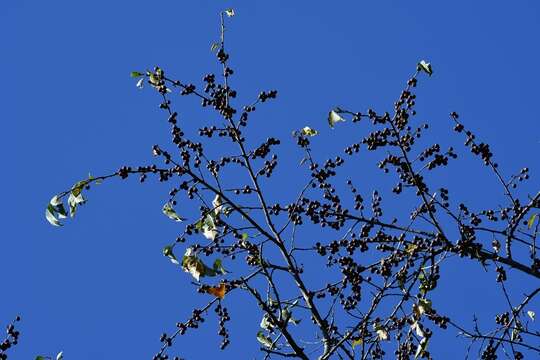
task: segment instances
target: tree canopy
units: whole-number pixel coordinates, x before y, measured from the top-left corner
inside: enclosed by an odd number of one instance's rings
[[[487,359],[536,357],[540,352],[534,304],[538,304],[540,268],[536,241],[540,226],[540,190],[528,185],[530,169],[525,165],[505,164],[466,115],[452,110],[439,114],[438,123],[421,117],[423,92],[442,70],[428,58],[415,60],[389,106],[329,103],[323,116],[288,130],[287,136],[274,135],[274,129],[286,126],[288,118],[265,127],[267,107],[277,106],[282,94],[269,88],[252,95],[235,85],[235,77],[243,68],[234,61],[234,32],[228,29],[238,16],[232,7],[219,12],[219,32],[208,48],[218,64],[217,70],[205,73],[198,82],[189,74],[176,74],[163,66],[131,69],[133,87],[142,90],[138,97],[152,97],[163,123],[168,127],[168,140],[151,145],[153,159],[138,163],[127,163],[108,173],[92,173],[53,195],[44,210],[44,218],[61,232],[79,224],[68,224],[74,217],[83,221],[85,212],[93,207],[107,213],[107,204],[98,204],[93,195],[115,186],[113,203],[130,194],[115,180],[138,181],[146,187],[157,186],[164,197],[153,191],[147,199],[153,204],[158,196],[162,215],[173,225],[176,236],[155,246],[169,268],[181,275],[155,298],[166,297],[169,287],[181,287],[193,306],[180,297],[153,355],[154,360],[187,358],[183,351],[203,328],[213,328],[221,340],[205,337],[204,346],[220,348],[226,354],[235,341],[257,344],[258,352],[247,356],[268,359],[285,357],[328,359],[438,358],[456,350],[447,345],[450,336],[465,344],[457,355]],[[456,305],[451,298],[466,290],[467,286],[493,289],[470,302],[492,303],[493,316]],[[20,337],[13,321],[1,349],[4,359]],[[484,184],[490,182],[488,195],[463,190],[463,184]],[[244,329],[233,326],[237,316],[254,326]],[[64,358],[62,350],[54,354],[36,355],[36,359]],[[150,306],[142,312],[150,315],[158,309]],[[75,257],[84,260],[85,254],[77,249]],[[125,261],[126,253],[117,253],[118,261]],[[473,271],[464,279],[462,269]]]

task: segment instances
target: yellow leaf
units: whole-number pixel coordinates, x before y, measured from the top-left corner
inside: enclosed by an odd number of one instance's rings
[[[418,245],[414,244],[408,244],[405,250],[405,252],[409,255],[413,255],[415,251],[418,247]]]
[[[353,341],[352,343],[352,347],[353,349],[357,346],[362,344],[363,342],[364,341],[360,338],[358,339]]]
[[[528,229],[531,229],[534,224],[535,220],[536,220],[537,214],[533,214],[528,221]]]

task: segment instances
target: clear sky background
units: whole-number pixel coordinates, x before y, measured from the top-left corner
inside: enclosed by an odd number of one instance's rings
[[[161,256],[161,247],[173,240],[181,228],[160,213],[169,188],[152,180],[141,186],[135,178],[125,182],[114,180],[91,190],[88,204],[64,228],[52,228],[42,215],[49,198],[91,173],[95,175],[112,173],[121,166],[151,163],[151,145],[169,143],[169,131],[154,91],[137,89],[128,73],[159,65],[180,81],[198,83],[206,72],[220,72],[209,45],[219,37],[218,11],[232,6],[237,14],[229,23],[227,37],[235,74],[233,82],[245,104],[256,97],[260,90],[279,89],[278,99],[258,112],[255,138],[282,137],[283,164],[278,165],[276,185],[283,196],[293,196],[301,183],[292,174],[302,155],[292,146],[291,131],[309,125],[320,130],[316,153],[322,159],[363,136],[359,128],[346,123],[332,131],[326,126],[326,113],[336,105],[359,111],[368,109],[389,110],[420,58],[432,62],[435,75],[419,82],[418,98],[419,119],[432,125],[427,141],[455,145],[463,161],[459,166],[449,167],[440,181],[480,208],[502,203],[501,191],[486,169],[478,166],[451,134],[450,111],[457,111],[466,125],[491,146],[503,172],[509,175],[528,165],[532,179],[522,189],[523,193],[538,190],[540,134],[538,130],[538,85],[540,81],[540,4],[536,1],[315,1],[58,1],[4,0],[0,2],[0,63],[3,77],[0,88],[2,211],[0,231],[0,266],[2,277],[0,296],[0,324],[5,324],[21,313],[21,340],[10,359],[27,359],[64,350],[66,360],[148,359],[160,348],[159,334],[174,330],[174,324],[187,318],[193,307],[204,303],[209,297],[193,293],[190,277]],[[473,313],[491,320],[501,304],[493,273],[486,275],[474,264],[448,270],[448,286],[433,296],[470,326]],[[258,355],[255,336],[260,320],[253,302],[232,295],[225,300],[230,309],[232,343],[224,358],[251,359]],[[198,360],[220,355],[217,326],[213,317],[199,330],[179,340],[172,354]],[[431,349],[436,359],[460,359],[467,344],[450,334]],[[200,111],[197,100],[176,99],[182,118],[195,124],[211,121],[212,114]],[[365,194],[369,194],[376,178],[361,164],[356,168]],[[538,284],[525,283],[517,274],[516,296]],[[530,306],[540,314],[540,302]],[[379,174],[371,162],[369,171]]]

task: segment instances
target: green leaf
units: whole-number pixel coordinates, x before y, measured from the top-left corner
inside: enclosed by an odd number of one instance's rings
[[[432,301],[424,298],[420,298],[418,302],[418,311],[420,315],[427,312],[431,312],[432,308]]]
[[[164,247],[162,252],[164,256],[168,257],[172,263],[178,265],[180,264],[173,252],[173,247],[170,245]]]
[[[140,72],[136,71],[132,71],[130,75],[131,75],[132,78],[137,78],[143,76],[144,76],[144,74]]]
[[[220,195],[218,194],[217,194],[212,202],[212,204],[214,208],[214,212],[216,216],[222,211],[222,199]]]
[[[235,16],[235,12],[234,9],[230,8],[225,10],[225,14],[229,17],[231,17]]]
[[[271,320],[268,314],[266,312],[261,320],[260,327],[268,331],[272,332],[274,328],[274,324],[272,324]]]
[[[224,206],[222,210],[222,213],[226,216],[228,217],[234,210],[232,207],[228,207]]]
[[[212,213],[211,213],[206,216],[206,217],[204,221],[202,229],[203,231],[203,235],[208,239],[214,241],[218,234],[215,223],[214,218]]]
[[[49,211],[50,210],[54,217],[58,216],[58,219],[63,219],[67,217],[67,215],[66,211],[62,202],[58,197],[56,194],[50,201],[49,205],[50,205]]]
[[[226,274],[227,272],[224,268],[222,264],[222,260],[220,259],[216,259],[214,262],[213,266],[213,270],[217,273]]]
[[[291,323],[295,325],[298,325],[300,322],[300,320],[296,319],[293,318],[292,313],[289,308],[290,307],[288,307],[281,310],[281,320],[286,323]]]
[[[537,214],[536,213],[532,215],[529,219],[527,223],[528,227],[528,229],[531,229],[534,224],[535,221],[537,217]]]
[[[280,317],[281,321],[285,323],[291,323],[295,325],[298,325],[301,321],[301,320],[293,318],[291,310],[296,306],[298,305],[299,301],[298,299],[292,303],[288,305],[287,305],[281,310]],[[273,299],[268,299],[271,300]]]
[[[182,260],[182,267],[185,272],[189,272],[198,282],[200,278],[205,276],[205,268],[204,264],[200,261],[196,255],[192,255],[192,249],[188,248]]]
[[[56,207],[62,204],[62,202],[56,194],[50,201],[50,205],[54,207]]]
[[[223,267],[219,259],[214,262],[214,267],[212,268],[209,267],[200,260],[196,254],[195,255],[192,248],[187,248],[185,253],[182,259],[182,267],[185,272],[189,272],[198,282],[201,277],[207,276],[212,277],[226,273],[226,271]]]
[[[158,85],[161,79],[157,72],[155,73],[150,73],[149,80],[150,84],[155,87]]]
[[[339,113],[334,110],[333,110],[329,112],[328,118],[328,122],[331,128],[333,129],[336,123],[339,122],[345,122],[345,119],[338,114]]]
[[[35,360],[46,360],[46,357],[44,356],[39,355],[37,356],[36,356]]]
[[[51,206],[50,203],[47,208],[45,213],[47,221],[52,225],[55,226],[62,226],[62,225],[58,219],[54,216],[54,211]]]
[[[285,308],[281,310],[281,321],[285,322],[284,323],[288,322],[291,317],[292,317],[292,313],[286,308]]]
[[[59,219],[65,219],[67,216],[67,214],[63,204],[60,204],[54,208],[57,214]]]
[[[79,196],[82,191],[87,184],[88,182],[88,180],[82,180],[73,185],[71,192],[74,196]]]
[[[249,237],[250,236],[246,233],[242,233],[242,234],[241,236],[243,241],[247,240]]]
[[[71,192],[68,198],[68,203],[70,211],[70,217],[74,217],[77,209],[77,205],[84,204],[86,201],[82,195],[82,193],[78,192],[78,195],[74,195],[74,192]]]
[[[421,60],[418,64],[418,70],[426,72],[430,77],[433,73],[432,67],[430,63],[428,63],[424,60]]]
[[[431,290],[430,288],[430,284],[428,280],[425,276],[423,269],[419,274],[418,279],[420,283],[419,290],[421,295],[426,295],[429,290]]]
[[[279,305],[277,301],[278,300],[275,300],[270,297],[268,297],[267,302],[270,307],[277,307]]]
[[[263,331],[259,331],[257,334],[257,339],[260,343],[266,347],[271,349],[273,348],[273,344],[272,340],[268,337],[264,335]]]
[[[54,226],[63,226],[59,220],[60,219],[64,219],[67,215],[65,209],[61,200],[60,200],[56,194],[50,201],[46,208],[45,215],[48,222]]]
[[[301,134],[306,136],[310,136],[312,137],[317,135],[318,133],[319,132],[313,129],[308,126],[305,127],[301,129]]]
[[[171,203],[169,202],[168,202],[163,206],[162,211],[163,213],[171,219],[175,221],[180,222],[187,219],[181,217],[177,214],[173,208]]]

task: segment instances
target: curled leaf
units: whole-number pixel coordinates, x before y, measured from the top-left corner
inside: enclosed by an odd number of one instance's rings
[[[432,302],[429,300],[424,298],[420,298],[417,305],[419,315],[421,315],[427,312],[431,312],[432,308]]]
[[[181,266],[185,272],[189,272],[198,282],[201,277],[209,276],[212,277],[216,276],[220,274],[225,274],[226,272],[222,265],[221,260],[217,259],[214,263],[213,268],[208,267],[207,265],[202,262],[194,252],[192,248],[187,248],[182,260]]]
[[[298,325],[300,322],[300,320],[298,320],[292,317],[292,313],[288,307],[281,310],[281,320],[285,323],[291,323],[295,325]]]
[[[216,229],[216,227],[214,219],[213,214],[208,214],[205,219],[202,226],[203,234],[207,239],[211,240],[215,240],[218,234],[218,232]]]
[[[56,207],[62,204],[62,202],[56,194],[50,201],[50,205],[54,207]]]
[[[424,338],[426,337],[425,333],[420,323],[416,322],[415,322],[411,325],[411,329],[415,331],[417,336]]]
[[[415,359],[422,355],[426,349],[428,344],[428,338],[422,338],[422,340],[420,341],[415,354]]]
[[[313,129],[308,126],[307,126],[303,128],[302,127],[301,133],[302,135],[309,136],[316,136],[318,133],[319,132]]]
[[[418,69],[425,72],[430,76],[434,73],[433,72],[431,64],[426,62],[425,60],[421,60],[418,64]]]
[[[531,229],[534,224],[535,221],[537,217],[537,214],[536,213],[532,215],[529,219],[527,223],[528,227],[528,229]]]
[[[268,331],[273,332],[274,326],[275,326],[272,322],[271,318],[270,317],[266,312],[261,320],[260,327]]]
[[[198,282],[201,277],[205,276],[205,266],[202,262],[196,255],[192,255],[192,249],[188,248],[182,260],[182,267],[185,272],[189,272]]]
[[[532,320],[534,321],[535,319],[535,312],[530,310],[526,312],[528,313],[527,314],[531,319]]]
[[[214,212],[216,216],[222,211],[222,199],[220,195],[218,194],[217,194],[212,202],[212,204],[214,208]]]
[[[334,110],[333,110],[329,112],[328,118],[328,122],[331,128],[335,128],[334,127],[337,122],[345,122],[345,119],[338,114],[339,113]]]
[[[144,85],[144,78],[142,78],[138,80],[136,84],[136,87],[140,89],[143,89]]]
[[[88,183],[88,180],[82,180],[73,185],[72,189],[71,190],[71,194],[73,194],[75,196],[81,195],[80,194],[84,188]]]
[[[153,87],[158,88],[163,78],[164,74],[163,70],[161,68],[157,67],[156,67],[154,72],[148,72],[149,80],[150,83]]]
[[[54,208],[49,204],[45,212],[46,218],[49,223],[54,226],[62,226],[62,225],[58,219],[55,216]]]
[[[234,9],[230,8],[225,10],[225,14],[229,17],[231,17],[235,16],[235,12]]]
[[[177,214],[173,208],[171,203],[169,202],[167,202],[163,207],[162,209],[163,213],[171,219],[175,221],[180,222],[187,219],[181,217]]]
[[[74,192],[72,191],[69,196],[68,199],[68,203],[70,211],[70,217],[74,217],[77,209],[77,205],[84,204],[86,201],[82,195],[82,193],[78,192],[78,195],[74,195]]]
[[[57,354],[56,359],[57,360],[63,360],[63,351],[61,351]]]
[[[67,214],[65,210],[64,206],[62,202],[56,194],[50,201],[45,211],[45,215],[47,220],[51,225],[56,226],[63,226],[59,220],[59,219],[63,219],[67,217]]]
[[[272,340],[268,337],[264,335],[263,331],[259,331],[257,334],[257,339],[260,343],[266,347],[271,349],[274,347],[273,344]]]
[[[170,245],[164,247],[162,252],[164,256],[168,257],[172,263],[178,265],[180,264],[173,252],[173,247]]]

